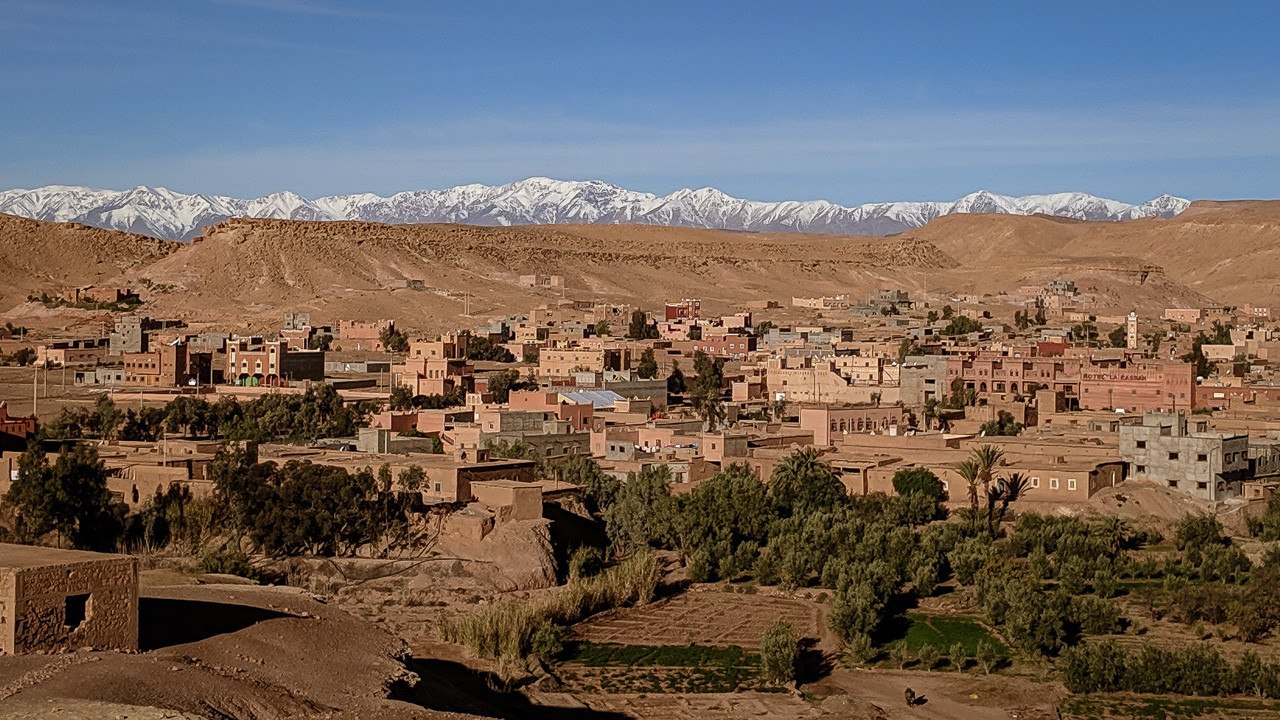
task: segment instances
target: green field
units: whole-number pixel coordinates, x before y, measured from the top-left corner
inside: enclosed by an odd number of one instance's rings
[[[614,693],[723,693],[745,690],[776,692],[782,690],[764,682],[761,677],[759,656],[737,647],[720,648],[699,646],[639,646],[586,643],[570,643],[566,647],[559,673],[567,691],[580,691]]]
[[[952,616],[930,615],[919,613],[907,613],[907,619],[909,623],[905,634],[901,639],[905,641],[907,649],[915,651],[924,646],[932,646],[944,655],[957,643],[963,646],[970,656],[976,655],[979,642],[985,641],[993,647],[998,655],[1004,657],[1010,655],[1007,647],[993,636],[990,631],[974,618]]]

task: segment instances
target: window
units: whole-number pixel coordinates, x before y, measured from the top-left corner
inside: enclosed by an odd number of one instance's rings
[[[1038,477],[1032,477],[1030,482],[1032,488],[1040,488],[1040,481]]]
[[[1056,478],[1050,478],[1050,489],[1055,490],[1059,489],[1059,480]]]
[[[1207,454],[1201,453],[1197,455],[1197,461],[1200,462],[1207,462]]]
[[[1178,485],[1178,484],[1176,480],[1169,480],[1167,484],[1168,484],[1168,487],[1177,489]]]
[[[1135,468],[1135,472],[1141,474],[1141,473],[1145,473],[1146,471],[1145,465],[1136,465]]]
[[[1206,490],[1208,486],[1208,482],[1197,482],[1197,489],[1202,490]]]
[[[1136,440],[1136,447],[1139,449],[1145,449],[1146,447],[1146,441],[1142,440],[1138,440],[1137,442]]]
[[[65,605],[64,624],[67,629],[74,631],[78,629],[88,617],[90,596],[89,594],[68,595],[65,599]]]
[[[1075,479],[1068,479],[1068,490],[1073,491],[1077,489],[1077,484]]]
[[[438,493],[442,492],[442,483],[436,480],[433,487],[435,492]]]
[[[1168,455],[1168,459],[1171,461],[1177,461],[1179,458],[1179,452],[1170,452]]]

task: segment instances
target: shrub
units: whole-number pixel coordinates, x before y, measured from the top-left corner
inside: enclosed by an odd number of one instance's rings
[[[899,641],[889,646],[889,656],[891,663],[900,668],[905,668],[910,659],[910,654],[906,646],[905,641]]]
[[[876,654],[874,646],[869,635],[863,634],[858,634],[847,639],[843,657],[844,664],[857,667],[868,663]]]
[[[918,494],[939,501],[946,501],[946,493],[941,482],[934,473],[925,467],[916,467],[897,471],[891,480],[895,493],[901,496],[912,494]]]
[[[796,679],[796,668],[800,652],[799,638],[790,624],[780,620],[769,628],[762,637],[760,654],[762,671],[768,681],[780,684],[792,681]]]
[[[575,550],[570,559],[569,568],[569,579],[574,580],[579,580],[591,577],[597,574],[604,568],[604,554],[599,548],[592,546],[583,546]]]
[[[642,605],[651,602],[659,580],[660,568],[655,553],[645,551],[635,553],[617,565],[593,577],[572,581],[555,592],[538,600],[501,603],[484,607],[454,622],[443,622],[440,629],[445,640],[463,644],[480,656],[513,662],[524,659],[532,649],[533,634],[544,624],[569,625],[595,612],[632,604]]]
[[[195,572],[206,573],[216,573],[234,575],[256,580],[260,576],[247,554],[237,548],[227,547],[209,549],[201,553],[194,566]]]
[[[562,638],[564,629],[550,622],[542,622],[530,636],[530,652],[545,664],[552,664],[556,658],[563,650]]]
[[[953,669],[958,672],[962,672],[967,664],[968,654],[962,643],[955,643],[950,648],[948,654],[948,660]]]
[[[995,668],[998,661],[998,656],[993,646],[984,639],[978,643],[975,656],[978,665],[982,670],[984,674],[990,674]]]
[[[917,654],[923,669],[928,670],[933,670],[939,659],[939,654],[936,648],[931,645],[924,645],[918,649]]]

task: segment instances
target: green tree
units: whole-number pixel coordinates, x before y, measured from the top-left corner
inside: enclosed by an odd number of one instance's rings
[[[609,336],[611,332],[610,325],[606,320],[601,320],[596,323],[594,330],[596,336],[601,337],[605,337]]]
[[[656,377],[658,373],[658,367],[653,348],[647,348],[642,352],[640,360],[637,366],[637,375],[643,379],[652,379]]]
[[[979,666],[982,670],[984,674],[990,674],[995,667],[998,660],[998,656],[993,646],[986,639],[978,642],[975,658]]]
[[[1023,426],[1021,423],[1016,422],[1012,414],[1004,410],[997,411],[997,418],[982,424],[980,428],[980,434],[987,437],[1000,436],[1015,436],[1021,433]]]
[[[89,423],[98,437],[108,440],[115,438],[117,429],[125,421],[125,415],[116,405],[110,395],[99,395],[89,419]]]
[[[900,341],[897,356],[897,360],[900,365],[905,362],[907,357],[926,354],[924,348],[915,342],[914,338],[905,338]]]
[[[770,478],[768,490],[778,513],[784,517],[805,516],[811,513],[830,511],[847,504],[847,493],[829,464],[823,460],[815,447],[805,447],[796,451],[777,464]]]
[[[644,311],[637,309],[632,312],[628,328],[627,337],[635,340],[656,339],[659,335],[656,325],[656,323],[651,323]]]
[[[708,425],[711,430],[715,429],[725,417],[723,405],[723,359],[711,357],[698,350],[694,357],[694,367],[696,374],[690,389],[690,401],[694,410]]]
[[[466,357],[473,360],[508,363],[515,362],[516,358],[506,347],[493,341],[488,337],[466,334]]]
[[[391,410],[402,411],[412,409],[414,397],[411,390],[407,387],[398,385],[391,390],[389,398],[388,405]]]
[[[525,390],[529,384],[522,380],[520,371],[512,369],[498,372],[489,377],[487,388],[496,403],[509,403],[511,390]]]
[[[948,661],[953,670],[957,672],[963,672],[968,660],[968,654],[963,644],[959,643],[955,643],[950,648],[948,652]]]
[[[1122,327],[1119,327],[1112,330],[1108,335],[1108,339],[1112,348],[1123,348],[1127,346],[1127,334],[1126,329]]]
[[[605,473],[596,460],[589,455],[574,453],[561,458],[548,460],[539,467],[540,476],[547,480],[570,483],[584,488],[587,502],[592,510],[601,512],[608,509],[616,500],[621,488],[621,482],[616,478]]]
[[[897,471],[892,479],[893,489],[898,495],[917,494],[925,496],[937,501],[946,501],[946,493],[941,482],[933,472],[926,467],[915,467]]]
[[[1224,544],[1223,531],[1223,525],[1211,514],[1189,514],[1182,517],[1176,525],[1174,538],[1176,547],[1180,550],[1202,552],[1212,546],[1220,546]]]
[[[5,504],[12,506],[16,512],[15,530],[20,538],[33,541],[50,532],[57,532],[60,546],[65,537],[74,548],[97,551],[114,551],[124,531],[125,506],[113,500],[107,487],[105,467],[91,447],[81,444],[61,453],[52,465],[48,464],[39,445],[33,441],[20,459],[17,477],[4,497]]]
[[[381,330],[379,334],[379,341],[386,351],[391,352],[404,352],[408,350],[409,344],[407,334],[395,328],[394,325],[389,325]]]
[[[631,472],[619,490],[616,501],[604,513],[608,537],[615,547],[625,550],[642,548],[667,541],[672,535],[672,526],[678,506],[670,494],[670,471],[667,465],[658,465],[645,468],[638,472]]]
[[[968,334],[982,330],[982,324],[975,320],[964,316],[954,316],[950,321],[939,333],[945,336],[955,336]]]
[[[1146,336],[1152,355],[1156,355],[1159,351],[1164,337],[1163,333],[1158,331],[1153,331]]]
[[[426,475],[424,470],[419,466],[413,465],[400,471],[397,477],[397,482],[401,491],[411,493],[420,491],[423,487]]]
[[[667,391],[669,395],[680,395],[685,393],[688,388],[686,379],[680,367],[678,361],[673,361],[672,373],[667,377]]]
[[[791,625],[785,621],[780,620],[765,631],[762,637],[760,646],[761,670],[767,680],[777,684],[781,684],[794,681],[796,677],[797,666],[800,655],[800,639]]]

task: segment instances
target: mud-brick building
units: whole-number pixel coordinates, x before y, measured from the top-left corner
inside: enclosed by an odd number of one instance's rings
[[[126,650],[138,650],[138,572],[136,559],[126,556],[5,544],[0,544],[0,655],[73,650],[84,648]]]

